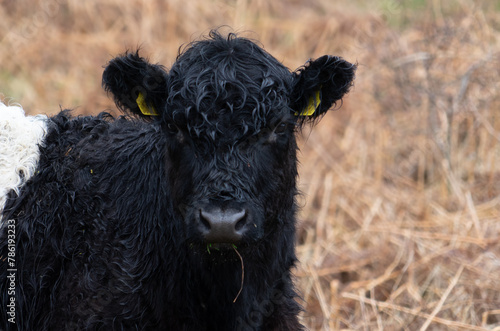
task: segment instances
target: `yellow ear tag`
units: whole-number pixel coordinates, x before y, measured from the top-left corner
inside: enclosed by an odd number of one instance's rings
[[[136,101],[137,104],[142,114],[148,116],[158,116],[158,114],[156,110],[153,106],[149,106],[146,102],[146,101],[142,93],[139,93],[137,98]]]
[[[295,112],[295,116],[312,116],[315,112],[321,102],[320,97],[320,90],[318,90],[309,98],[307,106],[303,109],[301,113]]]

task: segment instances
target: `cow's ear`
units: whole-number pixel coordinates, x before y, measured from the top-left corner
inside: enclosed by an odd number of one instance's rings
[[[127,53],[122,56],[117,57],[110,61],[106,67],[103,73],[102,83],[105,90],[112,93],[116,105],[123,111],[138,115],[143,118],[152,119],[161,117],[167,97],[167,89],[166,84],[167,78],[167,74],[164,68],[160,65],[155,65],[151,64],[145,59],[139,56],[138,52],[133,53]]]
[[[305,65],[294,72],[294,85],[291,100],[291,108],[294,113],[303,120],[314,119],[323,114],[327,111],[347,93],[352,85],[355,75],[356,65],[350,63],[339,57],[328,56],[324,56],[312,61],[308,61]]]

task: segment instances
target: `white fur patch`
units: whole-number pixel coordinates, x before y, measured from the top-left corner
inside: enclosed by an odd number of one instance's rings
[[[7,193],[13,190],[19,195],[19,190],[26,181],[35,174],[40,154],[38,145],[42,145],[47,131],[47,116],[42,115],[32,116],[25,116],[24,110],[18,105],[7,106],[0,101],[0,223],[3,209],[6,202]]]

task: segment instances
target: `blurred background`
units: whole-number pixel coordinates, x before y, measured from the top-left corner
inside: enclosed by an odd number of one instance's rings
[[[304,308],[300,319],[311,330],[500,330],[500,1],[484,0],[380,0],[372,1],[346,0],[143,0],[120,1],[116,0],[0,0],[0,96],[6,102],[20,103],[29,114],[53,114],[61,108],[74,108],[79,114],[94,114],[106,110],[116,114],[115,107],[100,87],[103,67],[113,56],[141,46],[143,56],[170,68],[180,47],[205,35],[216,26],[260,41],[264,48],[292,70],[324,54],[338,55],[359,65],[355,85],[340,109],[332,111],[314,128],[306,128],[300,138],[300,202],[301,208],[297,251],[300,263],[294,272]]]

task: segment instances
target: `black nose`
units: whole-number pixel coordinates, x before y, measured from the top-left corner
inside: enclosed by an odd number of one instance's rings
[[[246,230],[247,216],[247,210],[237,210],[231,209],[223,210],[217,207],[218,208],[204,209],[200,209],[199,214],[199,229],[207,242],[212,243],[235,243],[239,241]]]

